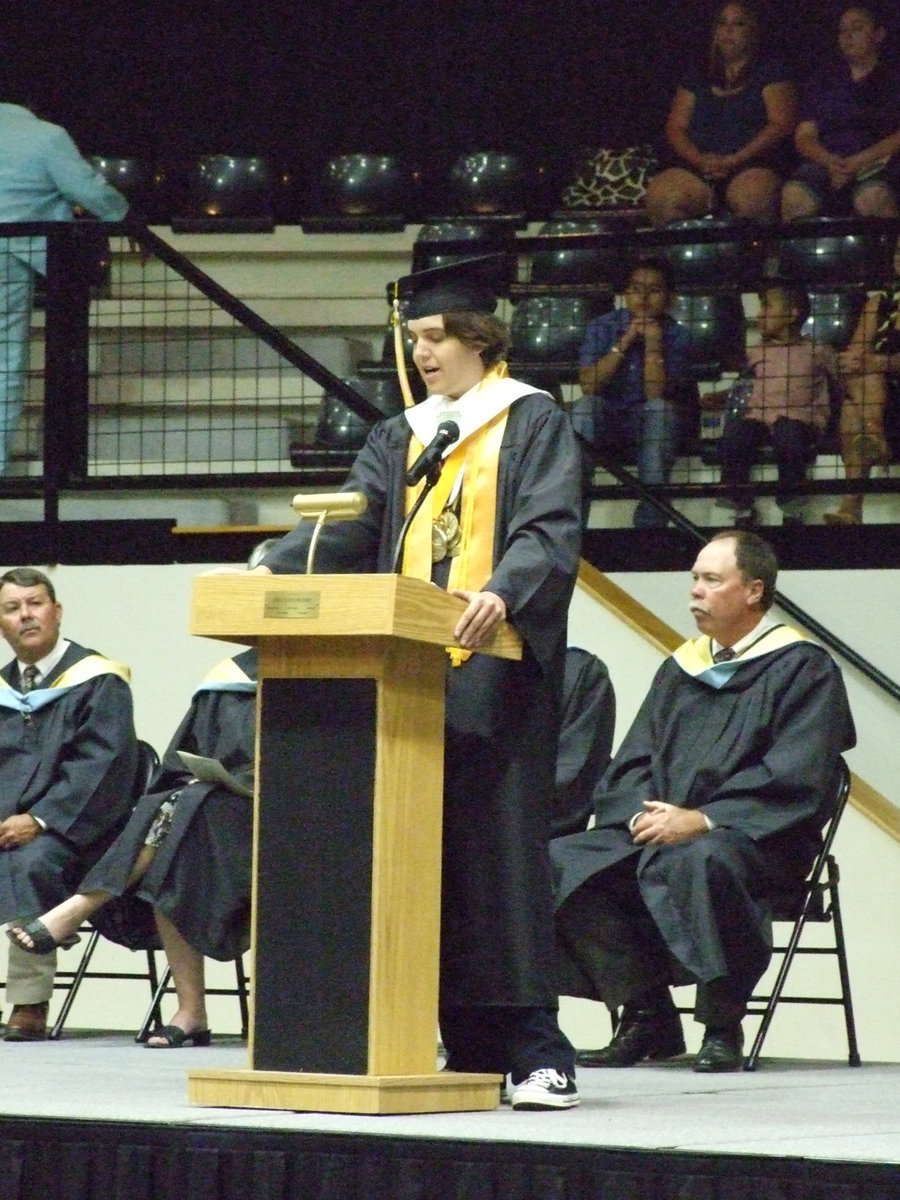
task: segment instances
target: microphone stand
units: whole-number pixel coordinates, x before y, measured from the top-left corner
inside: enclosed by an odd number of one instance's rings
[[[419,511],[424,501],[436,485],[440,477],[444,461],[438,460],[428,471],[425,477],[425,485],[403,523],[394,553],[391,570],[395,574],[401,573],[403,550],[407,534],[413,520]]]

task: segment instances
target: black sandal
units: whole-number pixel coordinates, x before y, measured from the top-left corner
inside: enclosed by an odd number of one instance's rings
[[[164,1025],[152,1032],[148,1037],[165,1039],[162,1045],[153,1045],[149,1040],[144,1044],[148,1048],[156,1049],[173,1048],[180,1048],[189,1043],[196,1047],[208,1047],[211,1042],[211,1030],[206,1029],[187,1032],[174,1025]]]
[[[80,942],[80,937],[76,934],[70,934],[57,942],[44,924],[38,917],[25,924],[9,926],[6,931],[7,936],[14,945],[27,953],[38,955],[48,954],[54,950],[70,948]],[[33,944],[29,946],[14,935],[20,930],[30,937]]]

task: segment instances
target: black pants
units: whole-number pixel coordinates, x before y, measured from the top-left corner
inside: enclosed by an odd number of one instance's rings
[[[509,1074],[515,1086],[535,1070],[553,1068],[565,1074],[574,1075],[574,1048],[559,1028],[556,1008],[513,1006],[446,1006],[440,1010],[440,1029],[447,1056],[447,1068],[454,1071]]]
[[[815,428],[807,423],[779,416],[771,427],[758,420],[742,418],[727,423],[719,445],[719,452],[722,464],[722,483],[744,489],[749,482],[751,469],[756,461],[761,447],[767,443],[771,443],[778,470],[779,494],[777,498],[779,504],[790,497],[792,490],[805,481],[808,463],[815,446],[816,434]],[[738,491],[732,497],[739,503],[746,498],[747,493]]]
[[[765,917],[769,907],[763,898],[768,880],[766,859],[749,839],[735,831],[723,829],[682,844],[661,847],[643,867],[641,884],[636,876],[637,856],[631,856],[599,872],[574,893],[556,914],[560,947],[561,992],[602,1000],[612,1009],[638,1002],[670,985],[697,984],[696,1020],[715,1027],[735,1024],[743,1016],[750,993],[768,965],[772,949]],[[651,910],[655,896],[659,919],[669,931],[667,943]]]

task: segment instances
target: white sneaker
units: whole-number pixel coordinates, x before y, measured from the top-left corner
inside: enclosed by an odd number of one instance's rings
[[[573,1078],[552,1068],[545,1068],[534,1071],[523,1081],[515,1087],[512,1096],[512,1109],[517,1110],[529,1110],[536,1111],[575,1107],[581,1102]]]

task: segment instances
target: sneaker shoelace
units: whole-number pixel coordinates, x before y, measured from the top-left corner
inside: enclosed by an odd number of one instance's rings
[[[546,1088],[555,1087],[564,1088],[568,1081],[566,1076],[557,1070],[549,1068],[544,1068],[531,1073],[525,1082],[534,1084],[538,1086]]]

